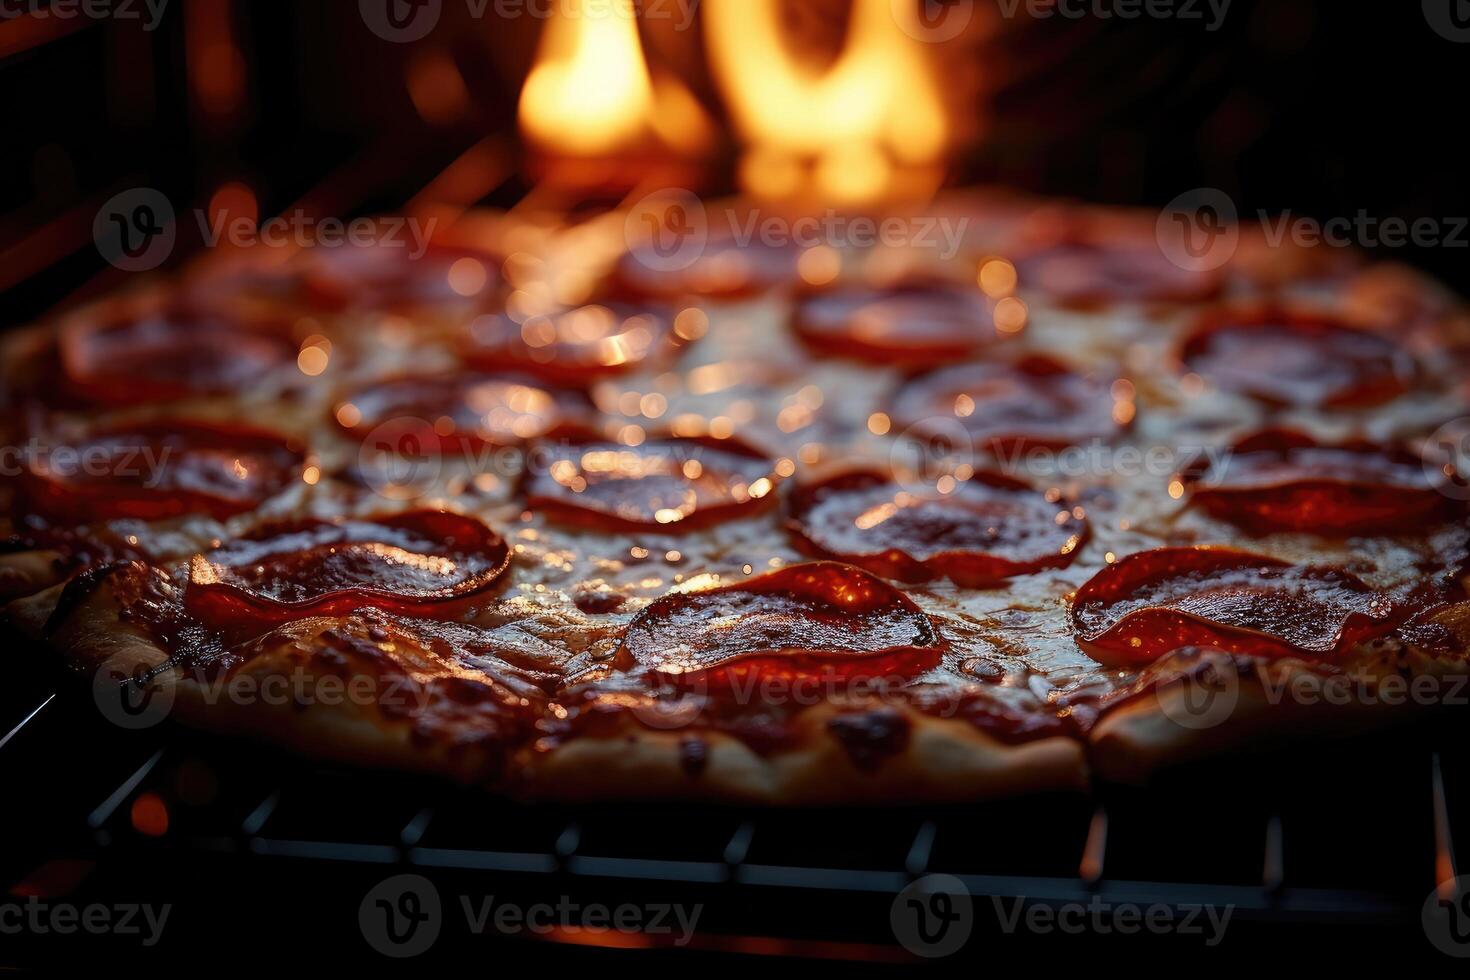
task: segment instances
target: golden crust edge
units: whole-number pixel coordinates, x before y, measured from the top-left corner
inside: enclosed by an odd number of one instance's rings
[[[1216,663],[1229,661],[1236,681],[1223,717],[1212,718],[1211,707],[1200,708],[1198,688],[1189,683],[1164,685],[1106,712],[1087,734],[1089,762],[1100,780],[1140,786],[1162,771],[1260,748],[1289,735],[1325,740],[1424,718],[1449,706],[1448,698],[1470,699],[1470,663],[1419,654],[1408,658],[1415,668],[1407,675],[1389,670],[1377,675],[1322,672],[1318,665],[1298,660],[1251,660],[1249,670],[1238,670],[1229,655],[1215,654]],[[1411,700],[1407,688],[1425,679],[1451,683],[1445,702]],[[1323,695],[1327,684],[1372,685],[1377,701]],[[1386,683],[1396,677],[1407,691],[1394,704],[1385,699]],[[1306,680],[1314,692],[1307,701],[1289,694],[1293,685]]]
[[[267,742],[305,756],[332,762],[445,776],[460,782],[479,782],[498,767],[496,754],[474,745],[446,746],[414,738],[411,720],[386,719],[374,706],[343,697],[323,698],[309,704],[259,698],[238,704],[196,677],[164,668],[170,655],[142,630],[120,618],[111,583],[104,581],[72,610],[51,636],[41,637],[63,585],[7,605],[4,617],[30,638],[60,655],[68,669],[92,679],[104,668],[118,678],[156,671],[147,681],[149,696],[168,698],[167,715],[195,729]],[[278,661],[269,649],[247,672],[268,675]],[[288,640],[274,650],[286,651]]]
[[[526,749],[517,763],[515,793],[532,798],[562,801],[645,798],[724,801],[752,804],[801,806],[846,803],[939,803],[972,801],[1036,792],[1084,792],[1090,784],[1082,741],[1059,735],[1016,744],[1006,743],[965,722],[935,718],[906,707],[883,706],[884,711],[898,710],[910,725],[907,744],[898,751],[878,757],[870,768],[859,767],[842,744],[825,730],[827,720],[850,709],[829,703],[803,711],[795,740],[801,747],[763,756],[732,736],[696,727],[680,732],[652,731],[630,722],[618,738],[577,738],[549,750]],[[684,744],[692,739],[704,744],[698,767],[686,763]]]

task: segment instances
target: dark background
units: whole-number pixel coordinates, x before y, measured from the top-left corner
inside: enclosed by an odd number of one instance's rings
[[[223,181],[242,180],[257,192],[263,216],[326,192],[328,213],[348,215],[398,206],[467,148],[496,133],[510,158],[510,177],[489,193],[487,204],[509,205],[527,190],[515,167],[515,104],[542,21],[469,18],[463,0],[445,0],[440,24],[421,43],[388,44],[365,28],[356,0],[168,0],[159,29],[145,33],[137,20],[40,19],[26,13],[0,21],[0,91],[7,93],[0,174],[0,323],[23,322],[71,294],[105,269],[91,242],[91,222],[101,201],[129,186],[157,186],[178,205],[202,204]],[[1198,185],[1223,188],[1248,216],[1263,208],[1324,219],[1356,216],[1451,219],[1470,214],[1462,148],[1470,48],[1434,33],[1418,0],[1357,4],[1328,0],[1234,0],[1218,31],[1199,20],[998,17],[998,0],[978,0],[981,26],[948,46],[944,79],[954,102],[986,116],[954,165],[951,183],[995,182],[1109,202],[1159,205]],[[405,79],[427,58],[452,59],[466,83],[463,105],[430,123],[415,105]],[[690,31],[661,48],[713,114],[721,111],[698,57],[700,31]],[[1407,248],[1392,252],[1470,292],[1465,248]],[[840,38],[845,0],[792,3],[793,24],[810,34]]]

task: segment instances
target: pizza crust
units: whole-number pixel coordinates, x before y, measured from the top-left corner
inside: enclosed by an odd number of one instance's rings
[[[826,731],[826,722],[842,710],[833,705],[821,705],[802,713],[795,742],[802,747],[763,756],[730,735],[696,729],[680,733],[650,731],[630,722],[621,737],[576,738],[544,753],[529,749],[518,762],[516,791],[530,797],[568,801],[659,797],[786,805],[818,805],[844,803],[932,803],[959,802],[1045,791],[1085,791],[1088,781],[1082,743],[1059,735],[1021,744],[1006,744],[964,722],[934,718],[906,708],[901,713],[911,727],[905,748],[878,760],[870,769],[860,768],[841,744]],[[685,746],[691,739],[703,744],[702,763],[696,768],[687,763]]]
[[[238,700],[216,680],[169,666],[170,656],[152,637],[120,616],[121,606],[111,580],[105,580],[55,622],[51,621],[62,586],[9,605],[5,617],[21,632],[61,650],[70,669],[96,684],[100,670],[117,680],[144,677],[142,691],[160,703],[167,718],[203,730],[250,737],[326,761],[443,775],[464,783],[486,782],[503,768],[503,751],[494,741],[427,739],[420,734],[424,715],[437,709],[409,678],[401,688],[385,682],[380,691],[399,691],[407,701],[423,696],[422,710],[388,718],[373,700],[347,696],[340,681],[344,667],[360,677],[376,668],[369,662],[324,665],[318,659],[321,633],[344,622],[337,619],[300,620],[262,644],[244,667],[228,675],[236,690],[263,692],[271,680],[277,680],[276,694]]]
[[[1333,668],[1292,659],[1270,661],[1212,651],[1181,651],[1162,660],[1153,669],[1168,671],[1172,663],[1190,662],[1177,678],[1149,689],[1104,714],[1088,735],[1088,756],[1100,780],[1140,785],[1162,770],[1242,751],[1253,751],[1285,739],[1328,739],[1407,721],[1470,697],[1470,682],[1465,661],[1447,659],[1409,648],[1401,651],[1359,651],[1349,667]],[[1431,697],[1415,698],[1409,694],[1415,684],[1426,685]],[[1362,692],[1345,697],[1332,691]]]
[[[903,748],[862,768],[827,728],[828,721],[854,706],[819,705],[802,712],[791,743],[799,747],[762,756],[730,735],[696,728],[678,732],[648,730],[630,717],[619,735],[575,738],[547,752],[530,746],[503,761],[494,736],[477,745],[475,725],[424,730],[435,708],[423,703],[401,718],[388,718],[372,704],[339,699],[329,704],[305,688],[305,703],[234,702],[209,683],[168,666],[169,656],[150,636],[120,616],[121,606],[110,578],[52,622],[62,586],[11,604],[6,612],[12,626],[63,651],[71,669],[90,678],[105,668],[118,678],[151,671],[146,692],[168,703],[168,716],[196,728],[253,737],[329,761],[437,774],[530,798],[567,801],[618,798],[678,798],[786,805],[839,803],[954,802],[1035,792],[1084,790],[1089,780],[1081,742],[1058,736],[1009,745],[964,722],[927,716],[906,706],[882,705],[884,712],[900,712],[909,734]],[[303,673],[313,683],[323,677],[312,667],[321,632],[341,625],[345,620],[330,618],[297,622],[271,636],[230,678],[260,681]],[[694,738],[704,744],[702,766],[690,767],[684,744]],[[406,673],[419,664],[398,661]]]
[[[65,556],[60,552],[53,550],[35,550],[0,555],[0,603],[31,595],[63,581],[66,576]]]

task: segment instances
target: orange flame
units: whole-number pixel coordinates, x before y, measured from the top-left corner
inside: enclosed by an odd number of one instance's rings
[[[603,0],[572,0],[557,6],[558,13],[547,22],[536,60],[520,95],[519,114],[521,129],[531,141],[543,149],[573,157],[597,157],[644,149],[653,141],[691,156],[709,144],[709,123],[696,101],[678,81],[651,73],[642,51],[633,4],[608,4]]]
[[[706,0],[703,12],[712,68],[750,150],[742,164],[741,177],[747,188],[761,197],[787,197],[810,189],[826,200],[860,204],[901,193],[904,173],[932,190],[939,180],[939,165],[952,134],[923,43],[898,23],[891,0],[855,0],[845,46],[831,66],[821,70],[795,62],[783,46],[778,0]]]

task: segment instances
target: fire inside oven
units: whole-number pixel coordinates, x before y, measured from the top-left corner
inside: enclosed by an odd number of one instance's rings
[[[910,241],[919,232],[945,248],[943,209],[1002,224],[1033,194],[1152,206],[1162,248],[1206,264],[1224,208],[1304,206],[1335,215],[1366,201],[1379,214],[1447,213],[1467,200],[1458,174],[1428,163],[1444,126],[1419,89],[1331,76],[1353,96],[1331,100],[1321,80],[1346,46],[1402,67],[1404,78],[1462,79],[1464,27],[1426,4],[1389,23],[1310,2],[1166,5],[1173,14],[1129,15],[1130,5],[918,0],[554,0],[519,3],[396,0],[277,8],[232,0],[74,5],[39,0],[2,12],[0,79],[29,98],[10,108],[0,272],[7,326],[52,318],[155,273],[228,284],[258,274],[259,247],[455,226],[503,264],[460,259],[428,287],[470,301],[503,276],[506,311],[523,327],[594,296],[596,270],[630,247],[655,278],[696,269],[705,295],[759,293],[763,250],[736,247],[723,264],[691,259],[780,229],[803,289],[830,285],[861,252],[864,276],[891,282],[926,274]],[[311,935],[334,960],[482,954],[543,965],[790,958],[873,964],[1144,952],[1191,963],[1218,947],[1252,961],[1285,941],[1337,952],[1371,943],[1413,960],[1470,952],[1470,910],[1456,884],[1455,831],[1470,810],[1470,765],[1451,718],[1171,771],[1149,785],[967,805],[777,810],[690,804],[521,805],[427,779],[317,765],[261,747],[165,727],[129,731],[98,715],[87,693],[15,649],[0,698],[0,759],[4,780],[0,966],[33,967],[144,955],[167,963],[274,960],[249,937]],[[741,419],[674,414],[662,393],[609,393],[597,407],[621,419],[629,441],[663,425],[718,437]],[[1425,152],[1403,161],[1404,137],[1339,145],[1321,132],[1359,132],[1362,106],[1391,95]],[[981,258],[975,271],[1001,330],[1021,331],[1028,319],[1009,261]],[[1417,241],[1399,255],[1464,287],[1454,252]],[[604,367],[643,342],[625,323],[621,333],[595,323]],[[294,353],[304,376],[327,370],[332,344],[311,332]],[[776,422],[788,434],[808,423],[812,408],[798,398]],[[537,406],[511,398],[506,426],[535,426]],[[687,341],[706,329],[696,309],[673,329]],[[1194,220],[1172,228],[1163,205],[1173,197]]]

